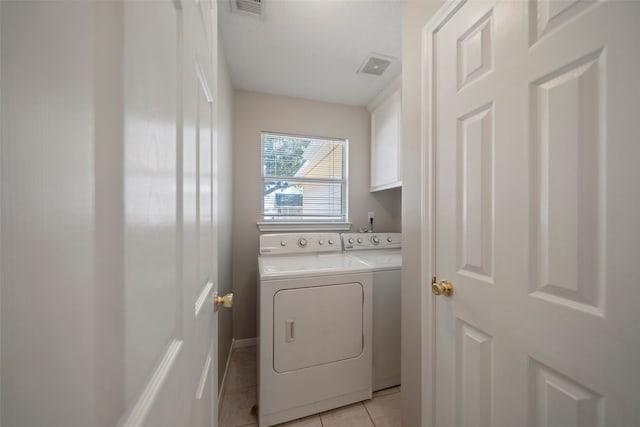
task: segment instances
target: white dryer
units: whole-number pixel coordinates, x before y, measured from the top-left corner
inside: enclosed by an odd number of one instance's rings
[[[344,233],[342,236],[345,253],[350,255],[370,266],[373,274],[373,391],[395,386],[400,384],[401,370],[401,270],[402,262],[400,233]]]
[[[341,239],[338,233],[306,233],[302,234],[276,234],[262,235],[260,239],[258,307],[258,409],[259,427],[269,426],[370,398],[372,391],[372,325],[372,277],[371,268],[359,260],[341,253]]]

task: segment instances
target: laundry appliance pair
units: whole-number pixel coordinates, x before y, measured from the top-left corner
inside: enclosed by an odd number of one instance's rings
[[[269,426],[371,398],[372,391],[400,384],[400,303],[401,235],[396,233],[293,233],[289,234],[265,234],[260,237],[258,300],[258,415],[260,427]]]

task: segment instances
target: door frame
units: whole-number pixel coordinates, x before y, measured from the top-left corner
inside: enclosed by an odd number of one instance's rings
[[[421,145],[421,173],[420,180],[421,208],[421,263],[420,267],[421,289],[421,385],[421,427],[435,427],[434,401],[435,397],[435,340],[436,324],[435,299],[430,289],[432,278],[435,274],[435,159],[435,94],[436,90],[434,53],[435,49],[434,36],[453,16],[458,10],[470,0],[447,0],[423,28],[421,34],[421,93],[420,97],[422,117],[420,125]]]

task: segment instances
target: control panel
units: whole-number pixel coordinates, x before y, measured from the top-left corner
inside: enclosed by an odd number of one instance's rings
[[[341,235],[345,251],[352,250],[383,249],[401,248],[402,244],[401,233],[344,233]]]
[[[324,252],[338,252],[342,250],[342,245],[339,233],[280,233],[278,234],[265,234],[260,236],[260,254],[267,254],[271,255],[280,254],[313,253]]]

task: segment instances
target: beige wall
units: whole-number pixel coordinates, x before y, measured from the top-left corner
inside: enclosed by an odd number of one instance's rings
[[[402,368],[403,426],[420,426],[430,412],[428,405],[422,405],[426,390],[421,388],[422,371],[421,362],[427,355],[422,354],[421,347],[423,328],[430,327],[421,321],[421,302],[425,284],[421,284],[421,196],[420,187],[421,165],[420,125],[421,111],[420,100],[421,90],[421,34],[422,28],[444,2],[435,1],[403,1],[403,38],[402,69],[403,149],[403,194],[402,201],[403,262],[402,285]]]
[[[245,91],[234,91],[233,136],[233,288],[235,299],[233,314],[233,336],[237,339],[256,337],[256,307],[257,261],[259,233],[256,226],[259,216],[261,191],[260,138],[261,130],[301,135],[343,138],[349,139],[349,220],[353,222],[352,231],[367,224],[367,211],[374,211],[376,216],[375,229],[381,231],[400,231],[401,193],[399,189],[389,190],[369,194],[370,158],[370,120],[368,111],[363,107],[354,107],[265,94]]]
[[[218,39],[217,82],[217,151],[218,199],[218,273],[219,294],[224,294],[231,291],[232,285],[231,277],[232,257],[232,234],[232,188],[231,184],[232,166],[232,129],[233,91],[221,43]],[[223,379],[224,371],[232,340],[232,315],[230,310],[220,310],[218,320],[218,378],[219,386]]]

